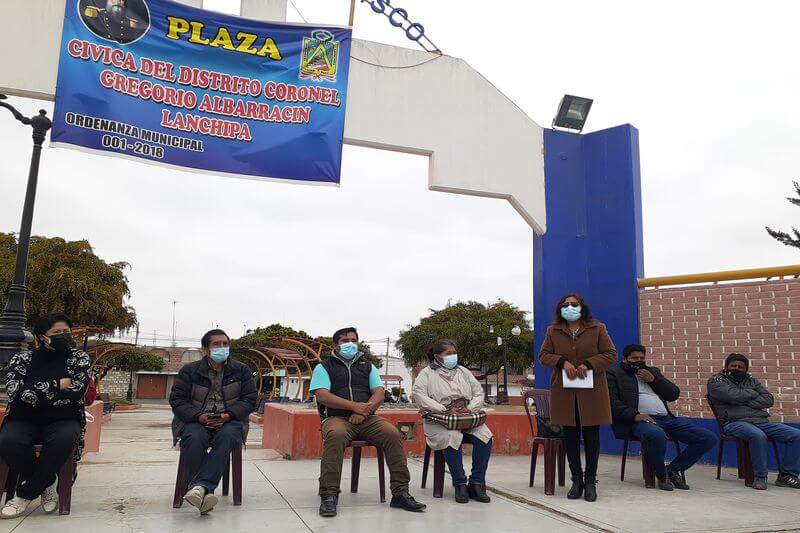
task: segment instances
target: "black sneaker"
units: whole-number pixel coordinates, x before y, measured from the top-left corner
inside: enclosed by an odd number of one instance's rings
[[[327,496],[322,496],[319,511],[320,516],[325,517],[335,517],[337,514],[338,496],[331,495]]]
[[[406,492],[393,496],[390,503],[390,507],[402,509],[412,512],[422,512],[426,509],[426,505],[416,501],[412,496]]]
[[[767,485],[768,481],[766,476],[762,476],[764,477],[756,477],[753,483],[752,488],[756,490],[767,490]]]
[[[785,487],[797,489],[800,489],[800,480],[798,477],[791,474],[779,474],[774,484],[779,487]]]
[[[686,483],[681,473],[673,470],[668,470],[668,476],[670,481],[675,488],[682,490],[689,490],[690,486]]]
[[[673,491],[675,487],[671,481],[668,477],[662,478],[657,478],[657,485],[660,490],[669,491]]]

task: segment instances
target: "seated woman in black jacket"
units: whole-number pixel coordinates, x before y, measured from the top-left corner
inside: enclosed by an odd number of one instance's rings
[[[655,471],[660,489],[670,491],[676,488],[685,490],[690,489],[681,474],[693,465],[718,442],[716,435],[708,430],[694,425],[685,419],[677,418],[669,409],[667,402],[677,401],[681,390],[673,383],[663,376],[658,368],[646,366],[646,350],[644,346],[634,344],[624,347],[621,365],[613,367],[606,373],[613,417],[613,430],[618,439],[635,439],[640,441],[645,455]],[[687,445],[680,454],[668,465],[664,464],[667,437]]]
[[[47,514],[54,512],[58,503],[56,474],[73,453],[76,462],[82,454],[85,425],[84,396],[88,387],[90,362],[88,354],[74,348],[71,336],[72,321],[64,314],[50,314],[37,319],[33,330],[38,346],[35,350],[18,353],[12,358],[8,367],[7,391],[9,402],[0,434],[0,457],[21,476],[14,496],[0,511],[0,518],[6,519],[18,517],[25,512],[31,501],[41,496],[42,507]],[[35,459],[33,448],[37,443],[43,446],[39,457]]]

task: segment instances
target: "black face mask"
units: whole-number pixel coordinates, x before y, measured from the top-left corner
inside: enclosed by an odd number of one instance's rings
[[[50,341],[50,347],[57,352],[66,352],[70,351],[73,346],[73,341],[71,335],[67,333],[62,333],[48,337]]]
[[[628,362],[624,363],[623,368],[627,371],[631,373],[635,373],[642,369],[646,369],[646,365],[645,361],[638,361],[636,362]]]
[[[748,378],[748,372],[743,370],[728,370],[728,374],[731,379],[737,382],[742,382]]]

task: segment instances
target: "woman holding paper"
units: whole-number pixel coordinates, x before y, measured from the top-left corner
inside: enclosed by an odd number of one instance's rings
[[[604,324],[594,319],[586,302],[578,294],[568,294],[561,298],[556,308],[552,325],[548,329],[539,354],[539,360],[544,365],[555,369],[550,381],[551,399],[551,423],[563,426],[566,451],[573,483],[568,495],[568,499],[579,499],[582,495],[587,502],[597,500],[596,477],[600,446],[599,425],[611,423],[612,419],[609,396],[605,373],[617,360],[617,352]],[[582,470],[580,453],[581,433],[583,437],[586,459],[586,470]]]

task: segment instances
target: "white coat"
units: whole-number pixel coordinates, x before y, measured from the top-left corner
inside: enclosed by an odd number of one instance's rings
[[[448,410],[446,406],[459,399],[466,399],[468,404],[467,408],[471,411],[480,410],[484,404],[484,393],[480,384],[470,371],[464,367],[458,366],[454,369],[446,369],[438,366],[434,368],[429,366],[423,369],[417,377],[412,388],[412,400],[420,406],[422,412],[429,411],[442,414]],[[458,449],[461,445],[463,438],[462,430],[449,430],[441,425],[423,419],[423,427],[427,443],[432,450],[442,450],[448,447]],[[475,428],[464,431],[487,444],[492,437],[492,433],[485,423]]]

